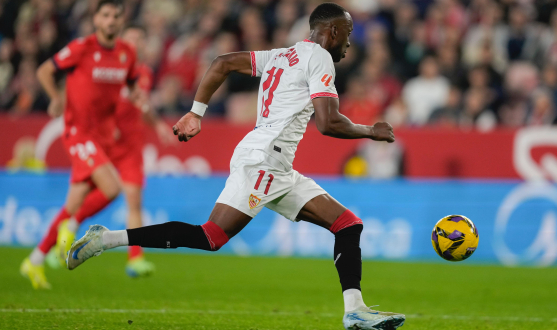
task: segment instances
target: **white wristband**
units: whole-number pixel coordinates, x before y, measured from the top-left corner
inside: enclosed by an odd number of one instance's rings
[[[190,111],[202,117],[203,117],[204,114],[208,106],[208,105],[205,104],[200,102],[194,101],[192,107]]]

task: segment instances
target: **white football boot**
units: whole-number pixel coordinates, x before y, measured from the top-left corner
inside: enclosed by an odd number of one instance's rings
[[[361,307],[357,309],[349,312],[346,312],[343,318],[343,324],[346,330],[393,330],[403,325],[405,321],[405,315],[396,313],[375,311],[367,307]]]
[[[104,250],[102,238],[104,232],[108,231],[108,229],[101,225],[94,225],[89,227],[89,229],[83,237],[72,244],[66,259],[67,268],[70,270],[74,269],[91,257],[100,255]]]

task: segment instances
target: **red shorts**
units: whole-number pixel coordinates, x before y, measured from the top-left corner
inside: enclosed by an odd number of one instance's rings
[[[76,133],[72,135],[70,130],[69,132],[64,132],[62,139],[65,148],[70,158],[72,166],[72,169],[70,181],[73,183],[82,182],[91,180],[92,173],[99,167],[110,162],[110,161],[105,150],[107,147],[103,147],[93,138],[86,134],[82,134]]]
[[[133,145],[124,143],[118,143],[110,150],[110,160],[119,172],[122,182],[130,184],[134,184],[142,187],[144,184],[143,157],[142,152],[142,144],[136,144]]]

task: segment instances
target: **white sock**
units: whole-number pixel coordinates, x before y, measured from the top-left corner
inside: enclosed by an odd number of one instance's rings
[[[30,260],[33,265],[42,265],[44,262],[46,256],[37,246],[32,252],[29,257]]]
[[[128,238],[127,231],[125,230],[119,230],[115,231],[108,231],[104,232],[102,237],[103,249],[110,249],[121,246],[127,246],[128,244]]]
[[[348,289],[343,292],[345,311],[346,312],[350,312],[357,309],[361,307],[367,307],[364,302],[362,296],[361,291],[356,289]]]
[[[67,229],[75,233],[78,229],[79,228],[79,224],[78,224],[76,219],[73,217],[71,217],[67,225]]]

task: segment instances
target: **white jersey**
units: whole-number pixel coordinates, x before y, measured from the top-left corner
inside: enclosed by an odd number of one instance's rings
[[[258,94],[258,110],[257,121],[255,129],[246,135],[236,148],[241,148],[261,150],[279,161],[287,168],[292,168],[292,164],[298,144],[302,138],[314,109],[311,100],[317,97],[338,97],[334,84],[335,78],[335,71],[331,55],[319,45],[308,40],[304,40],[289,48],[275,49],[268,51],[261,51],[251,52],[252,76],[262,77]]]

